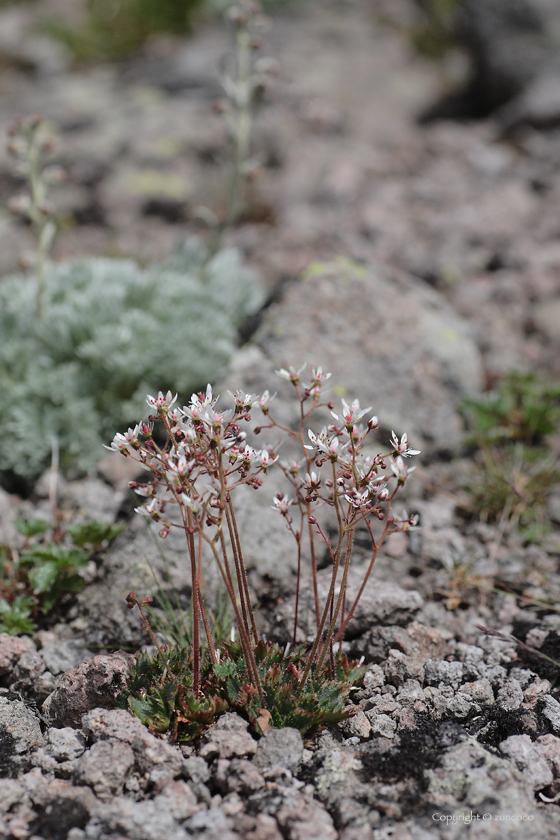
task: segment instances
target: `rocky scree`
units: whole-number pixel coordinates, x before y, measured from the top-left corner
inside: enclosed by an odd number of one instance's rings
[[[93,657],[58,678],[59,685],[38,710],[19,693],[1,690],[4,773],[7,783],[0,800],[6,836],[109,838],[119,832],[131,838],[188,837],[193,832],[209,838],[223,832],[227,837],[373,837],[383,826],[410,827],[433,809],[468,807],[506,813],[520,803],[533,815],[534,836],[554,837],[555,805],[545,804],[560,792],[560,706],[549,683],[523,665],[507,643],[482,635],[474,646],[457,641],[409,616],[398,625],[379,625],[389,652],[368,669],[361,688],[351,693],[353,716],[304,743],[298,730],[270,730],[257,742],[248,730],[248,723],[234,713],[227,713],[194,744],[179,749],[152,735],[124,710],[94,708],[100,694],[85,694],[81,677],[88,674],[94,687],[100,674],[107,684],[122,685],[124,664],[131,658],[121,653]],[[20,659],[29,653],[30,643],[4,636],[3,679],[11,679]],[[428,836],[443,837],[432,825]],[[47,726],[54,707],[58,716]]]
[[[114,686],[108,648],[134,649],[147,642],[122,600],[146,555],[186,604],[189,596],[180,543],[167,543],[169,578],[143,523],[133,523],[112,548],[97,577],[76,599],[49,637],[0,640],[3,781],[0,787],[0,835],[78,840],[169,837],[336,838],[372,840],[451,837],[448,826],[434,823],[433,812],[533,815],[522,827],[527,839],[557,838],[558,819],[560,711],[554,673],[549,666],[477,631],[477,624],[500,626],[526,640],[534,629],[533,645],[556,657],[558,625],[553,609],[532,610],[517,596],[558,599],[558,531],[529,547],[512,536],[496,548],[495,527],[458,518],[455,505],[463,432],[456,401],[509,369],[541,367],[559,373],[558,134],[527,131],[530,120],[513,115],[516,145],[502,142],[507,119],[469,125],[433,124],[419,131],[410,118],[419,102],[400,98],[405,87],[433,99],[436,77],[416,67],[411,86],[391,87],[389,104],[382,99],[388,67],[406,74],[411,66],[394,34],[365,25],[366,4],[354,4],[355,16],[342,16],[326,4],[303,4],[295,24],[286,13],[275,24],[275,42],[282,65],[302,73],[269,92],[257,138],[278,162],[262,176],[263,195],[275,208],[276,226],[244,225],[228,234],[273,287],[281,273],[292,278],[265,313],[253,344],[236,354],[223,385],[256,393],[269,385],[273,368],[308,358],[334,370],[335,387],[348,387],[386,412],[383,424],[400,432],[414,421],[427,459],[405,504],[422,516],[422,530],[393,541],[377,561],[376,580],[387,599],[371,596],[371,612],[359,617],[350,650],[372,662],[362,688],[352,694],[353,718],[299,747],[296,734],[276,735],[285,754],[254,740],[243,720],[226,717],[198,743],[180,750],[152,736],[124,712],[94,708],[110,699],[126,674],[126,656],[117,655]],[[141,211],[146,202],[144,172],[154,162],[177,182],[191,182],[196,203],[212,203],[213,165],[196,169],[216,140],[209,70],[195,85],[183,49],[169,58],[140,59],[124,73],[110,67],[75,75],[50,51],[26,50],[38,74],[4,73],[2,118],[7,126],[17,112],[39,110],[62,125],[64,157],[78,183],[61,189],[62,208],[75,212],[78,224],[58,242],[58,256],[102,250],[108,242],[151,261],[169,254],[178,227]],[[266,519],[269,500],[246,502],[265,528],[248,532],[252,588],[263,600],[263,621],[280,637],[293,583],[293,547],[281,526]],[[106,477],[65,487],[69,509],[104,508],[98,519],[114,517],[124,498],[107,483]],[[457,609],[448,608],[450,585],[467,558],[472,581],[506,581],[514,593],[485,595],[472,583],[465,586]],[[195,46],[207,67],[224,46],[223,33],[205,32]],[[473,837],[518,836],[517,823],[471,825]],[[2,541],[23,502],[3,492],[0,496]],[[2,250],[2,265],[12,271],[27,234],[18,228]],[[85,690],[94,652],[106,660],[98,672],[102,698]],[[160,156],[158,141],[163,135],[181,138],[180,153]],[[339,64],[319,82],[314,55]],[[485,66],[496,67],[498,28],[480,44],[496,54]],[[20,515],[49,508],[44,493]],[[3,14],[30,15],[33,4],[19,4]],[[558,497],[552,494],[547,507],[557,528]],[[158,100],[144,96],[146,79],[160,92]],[[2,157],[2,189],[10,186],[8,166]],[[403,339],[403,355],[391,349],[395,334]],[[313,259],[318,262],[301,282],[295,279]],[[358,87],[371,98],[355,100]]]

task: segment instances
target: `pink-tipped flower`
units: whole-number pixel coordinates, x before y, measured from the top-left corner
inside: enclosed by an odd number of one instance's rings
[[[288,370],[284,369],[276,370],[275,373],[280,377],[292,382],[296,386],[299,382],[301,373],[303,372],[306,367],[306,362],[302,367],[296,371],[293,366],[289,366]]]
[[[345,427],[347,431],[353,433],[356,426],[359,421],[367,412],[371,411],[371,406],[361,410],[359,400],[354,400],[350,406],[342,398],[342,414],[338,414],[333,411],[331,413],[334,419],[337,420],[340,425]]]
[[[339,442],[336,435],[331,438],[328,437],[328,432],[327,427],[323,427],[318,436],[312,430],[308,430],[308,436],[314,446],[306,446],[305,449],[311,449],[315,448],[319,451],[329,456],[335,455],[339,446]]]
[[[213,399],[212,385],[208,384],[205,393],[200,392],[191,396],[190,405],[191,412],[187,409],[185,409],[185,413],[190,416],[192,416],[192,410],[196,409],[200,411],[215,404],[218,398]]]
[[[354,489],[347,493],[346,493],[344,497],[349,504],[353,507],[359,509],[367,507],[370,501],[370,494],[368,489],[361,492]]]
[[[396,459],[392,460],[390,465],[392,471],[398,480],[399,484],[404,484],[407,479],[412,471],[414,471],[417,467],[409,467],[404,463],[403,459],[400,455],[396,457]]]
[[[299,460],[293,460],[289,462],[283,461],[281,463],[282,469],[284,470],[292,476],[296,476],[301,468],[305,465],[306,462],[304,458]]]
[[[259,406],[265,415],[267,414],[269,409],[269,403],[275,398],[276,394],[270,395],[269,391],[265,390],[261,396],[257,400]]]
[[[251,410],[254,404],[259,401],[259,397],[254,394],[247,394],[239,389],[234,393],[228,390],[228,393],[235,402],[235,409],[237,413],[245,413]]]
[[[190,511],[196,516],[201,512],[202,508],[200,502],[196,500],[190,495],[186,493],[181,493],[181,500]]]
[[[400,443],[397,434],[393,431],[392,432],[391,445],[393,446],[394,454],[403,457],[407,457],[419,454],[421,451],[410,448],[406,431],[401,437]]]
[[[137,425],[133,428],[129,428],[125,434],[117,433],[114,437],[112,443],[108,446],[104,445],[104,448],[114,451],[118,451],[125,455],[130,454],[134,451],[139,448],[139,441],[138,437],[141,430],[141,425]]]
[[[157,397],[153,397],[148,394],[146,401],[149,406],[158,410],[168,411],[177,399],[177,395],[173,396],[172,392],[169,390],[165,396],[160,390]]]
[[[317,399],[320,397],[324,383],[331,377],[331,373],[323,371],[322,367],[312,368],[312,381],[304,385],[306,391],[309,395]]]
[[[196,461],[193,459],[188,459],[186,454],[183,448],[180,448],[179,453],[177,457],[170,457],[165,471],[168,478],[174,483],[179,483],[182,478],[190,475],[196,465]]]
[[[154,497],[147,503],[143,507],[135,508],[135,512],[142,514],[151,518],[156,522],[161,519],[161,515],[165,509],[165,502],[157,497]]]
[[[406,510],[403,510],[400,519],[393,520],[395,525],[399,531],[417,530],[419,518],[417,514],[409,516]]]
[[[283,515],[287,515],[289,507],[294,503],[293,500],[289,499],[286,495],[282,494],[277,494],[273,500],[273,505],[270,507],[277,512]]]
[[[278,460],[278,455],[274,455],[274,453],[264,449],[258,454],[257,463],[260,462],[260,466],[263,471],[264,472]]]
[[[321,477],[317,475],[313,470],[310,474],[306,472],[305,481],[305,486],[308,492],[314,492],[318,490],[321,484]]]
[[[327,381],[333,375],[329,372],[323,371],[321,366],[312,369],[312,377],[313,383],[321,383]]]

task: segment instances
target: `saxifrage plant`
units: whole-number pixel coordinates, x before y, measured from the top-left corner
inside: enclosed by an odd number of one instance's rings
[[[381,545],[390,533],[415,527],[415,518],[394,515],[391,504],[411,473],[405,459],[419,453],[410,447],[405,433],[400,439],[393,433],[388,454],[371,455],[367,448],[369,434],[379,425],[376,416],[360,424],[370,409],[361,409],[357,399],[335,414],[333,402],[323,402],[323,385],[330,375],[317,368],[307,383],[301,379],[302,370],[278,370],[278,374],[292,384],[300,412],[297,430],[279,424],[271,412],[271,394],[232,394],[234,407],[219,412],[210,385],[204,393],[194,394],[188,406],[179,409],[171,392],[146,399],[152,411],[148,421],[115,436],[110,448],[136,461],[150,473],[146,483],[132,482],[130,486],[147,501],[137,510],[158,523],[162,539],[175,527],[184,531],[191,573],[192,644],[189,651],[161,648],[143,609],[150,601],[129,593],[127,606],[140,608],[143,626],[149,631],[158,650],[156,661],[138,666],[128,697],[128,707],[156,729],[166,728],[189,735],[223,710],[223,704],[243,708],[251,720],[260,718],[277,726],[290,719],[306,732],[330,716],[344,716],[342,705],[352,683],[352,667],[336,659],[343,637],[369,579]],[[297,636],[304,541],[308,543],[316,625],[315,638],[309,650],[282,651],[264,641],[258,629],[253,608],[234,503],[237,488],[244,485],[258,490],[273,464],[283,472],[293,495],[276,494],[271,507],[283,518],[296,543],[297,576],[293,644]],[[240,640],[237,647],[215,645],[204,597],[204,567],[212,559],[216,562],[231,603]],[[297,444],[300,460],[279,461],[277,445],[258,450],[246,441],[255,410],[260,410],[264,421],[252,429],[253,435],[269,429]],[[359,591],[353,602],[348,598],[347,587],[356,527],[368,532],[371,554]],[[327,551],[331,564],[331,581],[325,601],[320,601],[317,570],[318,542]],[[315,411],[329,409],[335,421],[317,433],[307,427]],[[333,510],[338,527],[334,539],[327,531],[323,515],[325,508]],[[153,435],[156,421],[164,428],[165,444]],[[320,710],[319,718],[305,716],[312,706]],[[329,681],[338,687],[322,693]],[[207,648],[203,656],[201,631]]]
[[[195,696],[193,690],[193,664],[191,652],[180,646],[165,647],[155,656],[141,652],[132,670],[129,686],[118,698],[117,707],[127,708],[155,733],[169,732],[174,740],[187,741],[209,726],[225,711],[232,710],[247,718],[258,735],[270,728],[295,727],[308,736],[325,725],[346,719],[350,715],[344,708],[350,688],[362,679],[365,669],[337,653],[335,657],[335,675],[327,674],[324,669],[314,669],[302,692],[297,692],[306,661],[305,648],[301,646],[290,650],[273,643],[265,643],[262,639],[253,649],[263,693],[262,699],[251,681],[240,642],[222,643],[220,661],[214,664],[206,651],[201,660],[199,696]]]

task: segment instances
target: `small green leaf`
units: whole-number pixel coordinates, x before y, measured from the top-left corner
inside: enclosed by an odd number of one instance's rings
[[[79,592],[85,587],[85,581],[83,577],[76,573],[63,575],[58,584],[59,589],[64,592]]]
[[[50,591],[55,584],[60,573],[56,560],[47,560],[32,568],[29,573],[29,581],[35,594],[41,594]]]
[[[61,565],[64,561],[67,566],[75,569],[84,567],[88,562],[89,557],[88,553],[79,548],[74,548],[66,552],[65,556],[61,556]]]
[[[21,595],[16,597],[11,604],[4,599],[0,599],[0,632],[7,633],[11,635],[30,634],[35,631],[36,626],[30,618],[35,603],[33,598]]]
[[[125,527],[124,525],[116,525],[95,521],[93,522],[76,524],[68,527],[67,532],[75,545],[83,548],[88,547],[96,548],[113,540],[122,533]]]
[[[30,520],[25,518],[15,520],[15,526],[19,533],[28,538],[44,534],[50,527],[49,523],[45,520],[37,519]]]
[[[29,551],[22,554],[22,564],[30,564],[38,566],[44,563],[54,563],[61,573],[68,568],[80,568],[87,564],[88,560],[88,554],[82,548],[74,548],[70,549],[62,545],[50,545],[44,546],[38,546]]]

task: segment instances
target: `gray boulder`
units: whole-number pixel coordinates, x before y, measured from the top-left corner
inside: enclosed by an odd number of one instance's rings
[[[471,77],[465,89],[453,93],[424,114],[424,119],[447,117],[483,117],[495,112],[503,129],[510,130],[522,125],[546,128],[560,123],[560,98],[558,91],[560,80],[560,7],[556,0],[463,0],[454,27],[459,45],[466,49],[471,59]]]
[[[136,770],[143,775],[159,774],[159,778],[173,778],[181,773],[182,756],[178,749],[152,734],[147,729],[138,719],[133,717],[125,710],[109,710],[98,708],[83,716],[82,727],[87,738],[94,741],[94,745],[100,742],[109,742],[109,744],[124,744],[131,747],[134,753]],[[128,753],[122,751],[120,760],[123,768],[126,764]],[[121,775],[125,779],[128,770],[122,768]],[[104,751],[102,755],[106,759],[109,751]]]
[[[539,73],[558,47],[553,34],[553,25],[558,16],[558,8],[554,0],[464,0],[458,27],[460,39],[468,48],[472,58],[474,72],[472,86],[479,98],[480,104],[489,111],[496,109],[519,94]]]
[[[531,739],[527,734],[510,736],[499,744],[499,748],[502,753],[512,759],[525,776],[529,785],[535,790],[543,789],[553,783],[553,774],[545,759],[531,741]]]
[[[279,729],[268,729],[258,743],[254,760],[255,765],[262,771],[269,774],[286,768],[295,774],[301,762],[303,754],[303,740],[300,731],[290,727],[286,727]]]
[[[110,802],[106,803],[92,811],[92,817],[87,826],[86,836],[91,840],[103,840],[107,837],[126,837],[132,840],[160,840],[164,837],[170,840],[186,840],[190,835],[184,829],[180,828],[177,822],[167,807],[167,803],[160,799],[137,802],[121,797],[116,797]]]
[[[12,673],[18,662],[23,655],[35,650],[33,643],[28,637],[22,637],[12,636],[6,633],[0,633],[0,677],[9,677]],[[0,502],[1,500],[1,490],[0,492]]]
[[[203,742],[199,755],[209,761],[216,757],[223,759],[241,758],[253,755],[257,748],[257,744],[248,731],[248,723],[235,713],[229,712],[219,718],[217,722],[203,734]]]
[[[23,770],[27,769],[30,763],[30,754],[43,745],[43,737],[41,731],[39,719],[16,693],[4,691],[0,695],[0,777],[15,777]]]
[[[63,675],[57,687],[44,702],[42,710],[46,720],[51,726],[80,728],[83,715],[95,708],[111,708],[120,692],[126,687],[130,670],[135,658],[121,650],[113,654],[96,656]]]
[[[352,618],[347,627],[347,638],[353,639],[361,636],[377,625],[395,624],[404,625],[408,624],[423,605],[423,600],[417,591],[404,589],[396,584],[378,580],[372,575],[365,588]],[[309,576],[304,578],[301,586],[298,627],[299,627],[298,639],[302,641],[313,637],[315,630],[315,617],[313,607],[312,583]],[[275,613],[276,623],[272,629],[275,634],[287,642],[290,638],[289,632],[293,625],[295,607],[293,599],[287,599],[276,607]],[[363,568],[351,568],[348,575],[347,592],[347,610],[354,601],[357,596],[363,581],[364,573]],[[320,605],[326,603],[332,575],[332,569],[328,568],[318,571],[318,590]]]
[[[462,440],[463,425],[456,408],[460,397],[479,391],[482,386],[481,358],[467,322],[457,316],[437,291],[404,278],[392,279],[375,269],[354,266],[350,269],[328,264],[318,268],[317,273],[291,286],[281,301],[270,309],[254,340],[261,353],[246,354],[234,362],[225,382],[227,388],[261,392],[266,388],[279,393],[273,405],[274,413],[282,421],[292,422],[298,417],[291,386],[274,376],[275,369],[292,365],[298,368],[305,362],[331,372],[330,391],[334,400],[338,392],[351,400],[357,397],[365,408],[370,405],[380,421],[379,442],[388,445],[390,431],[407,432],[411,444],[432,453],[456,449]]]

